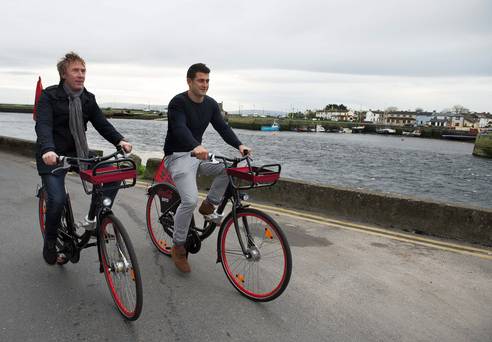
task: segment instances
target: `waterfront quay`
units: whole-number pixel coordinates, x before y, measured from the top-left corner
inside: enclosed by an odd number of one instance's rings
[[[271,303],[254,303],[240,296],[229,284],[216,260],[215,240],[204,244],[199,254],[190,256],[192,271],[188,277],[178,273],[170,259],[157,252],[148,236],[145,222],[146,184],[120,192],[113,209],[128,230],[139,261],[143,281],[144,303],[142,315],[138,321],[129,323],[124,321],[115,308],[102,274],[98,273],[97,252],[90,249],[82,252],[80,263],[61,266],[47,266],[41,256],[42,243],[37,218],[37,200],[35,190],[40,181],[32,157],[25,157],[11,149],[7,152],[0,150],[0,217],[0,266],[4,273],[0,280],[0,306],[11,309],[0,312],[0,341],[64,341],[68,340],[105,341],[312,341],[488,341],[492,335],[492,260],[488,248],[409,234],[385,234],[371,226],[264,204],[252,203],[276,218],[286,233],[293,253],[293,273],[289,286],[283,295]],[[90,198],[84,194],[78,176],[69,174],[66,184],[71,196],[76,218],[85,216]]]
[[[437,139],[428,139],[389,135],[363,134],[300,133],[287,131],[275,132],[268,132],[240,129],[234,129],[238,136],[245,145],[254,147],[254,164],[280,163],[282,167],[281,178],[288,178],[320,185],[371,191],[446,203],[492,209],[492,178],[491,159],[479,158],[472,155],[474,145],[466,142]],[[162,158],[164,140],[167,129],[167,121],[143,120],[111,119],[111,123],[134,145],[134,152],[140,156],[145,164],[149,158]],[[35,140],[34,122],[29,114],[0,113],[0,136],[25,139],[31,141]],[[211,127],[203,134],[206,147],[212,152],[234,156],[238,152],[226,145]],[[112,152],[114,148],[102,138],[89,124],[87,136],[91,148]]]
[[[329,216],[363,222],[423,234],[460,240],[466,242],[492,246],[492,210],[435,202],[426,201],[381,193],[337,187],[332,187],[312,184],[283,178],[279,180],[277,186],[266,189],[254,189],[250,191],[254,198],[284,207],[319,212]],[[31,157],[35,154],[35,145],[33,141],[4,137],[0,136],[0,149],[14,152]],[[161,159],[151,158],[147,160],[143,177],[152,181]],[[205,190],[210,184],[211,180],[206,177],[198,177],[198,186]],[[135,155],[131,155],[140,170],[141,158]]]

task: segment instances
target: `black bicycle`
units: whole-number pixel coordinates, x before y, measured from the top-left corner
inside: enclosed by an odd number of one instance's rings
[[[130,159],[125,157],[124,151],[119,150],[114,153],[106,156],[85,159],[81,158],[63,157],[59,158],[61,166],[51,172],[54,173],[71,170],[79,173],[85,191],[87,195],[95,194],[96,202],[96,227],[95,231],[78,232],[74,219],[69,193],[67,192],[66,200],[62,215],[61,223],[58,230],[57,247],[58,256],[57,263],[62,265],[68,262],[77,263],[80,258],[80,252],[87,247],[97,246],[101,273],[104,273],[110,292],[119,311],[127,320],[136,320],[140,315],[143,302],[141,276],[135,252],[128,234],[120,220],[113,213],[111,209],[112,200],[104,195],[103,190],[113,190],[132,187],[136,182],[136,164]],[[39,199],[39,221],[42,234],[45,235],[45,222],[47,193],[42,185],[36,194]],[[91,236],[96,236],[96,242],[91,242]],[[88,169],[81,168],[85,164]],[[87,183],[92,184],[92,188]]]
[[[222,221],[217,240],[217,263],[221,263],[228,280],[244,296],[254,301],[264,302],[273,300],[282,294],[288,285],[292,270],[292,260],[290,248],[287,239],[275,220],[263,212],[242,203],[247,197],[243,190],[274,185],[279,178],[281,168],[279,164],[265,165],[261,167],[252,166],[250,157],[230,158],[210,154],[209,159],[213,162],[223,162],[229,177],[229,184],[222,201],[217,208],[217,214],[222,215],[228,203],[232,204],[231,210]],[[153,244],[162,253],[170,257],[175,213],[180,203],[180,197],[170,177],[162,177],[166,172],[163,159],[154,179],[160,182],[149,187],[146,211],[147,228]],[[188,253],[197,253],[201,247],[201,242],[213,233],[217,224],[206,220],[202,228],[196,227],[194,217],[191,222],[185,247]],[[246,166],[238,166],[241,162],[246,162]]]

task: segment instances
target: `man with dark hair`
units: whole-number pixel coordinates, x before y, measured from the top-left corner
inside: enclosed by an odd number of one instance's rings
[[[206,198],[200,206],[199,211],[207,220],[218,222],[220,218],[215,210],[215,206],[219,204],[225,192],[229,180],[222,164],[213,164],[208,161],[208,151],[202,144],[202,137],[210,122],[226,143],[238,149],[242,155],[252,150],[243,145],[223,119],[217,102],[212,98],[206,95],[209,87],[209,76],[210,70],[205,64],[199,63],[191,66],[187,73],[188,91],[176,95],[170,102],[168,108],[168,128],[164,146],[165,160],[165,165],[172,177],[181,198],[181,203],[175,212],[174,224],[173,246],[171,252],[172,259],[179,270],[186,273],[191,271],[186,255],[185,244],[189,226],[198,201],[198,192],[196,180],[197,173],[216,176]],[[193,152],[196,158],[192,157],[189,152]]]
[[[60,84],[51,86],[43,90],[37,105],[37,119],[35,128],[37,136],[37,151],[36,155],[37,169],[47,193],[45,231],[43,254],[45,261],[51,265],[56,263],[57,258],[56,239],[66,195],[64,182],[65,182],[66,171],[59,174],[52,174],[51,170],[56,169],[59,155],[72,156],[83,158],[90,157],[85,133],[88,120],[104,138],[114,145],[120,145],[126,153],[131,151],[132,145],[124,140],[123,136],[107,121],[97,104],[94,95],[84,88],[86,69],[84,60],[74,52],[69,52],[56,64],[60,77]],[[89,213],[79,226],[87,230],[95,230],[95,203],[92,201]],[[117,192],[113,191],[107,195],[113,199]]]

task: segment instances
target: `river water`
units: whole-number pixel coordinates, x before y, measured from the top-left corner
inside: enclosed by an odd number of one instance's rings
[[[242,142],[254,149],[254,160],[256,165],[276,162],[282,164],[282,176],[314,183],[369,190],[445,202],[492,208],[492,160],[472,156],[473,143],[419,138],[356,134],[277,132],[265,132],[235,129],[236,133]],[[134,152],[145,160],[151,157],[161,158],[163,154],[162,149],[167,128],[167,121],[155,121],[112,119],[112,124],[134,144]],[[34,122],[30,114],[0,113],[0,135],[35,140]],[[208,149],[219,154],[233,155],[236,151],[226,145],[210,126],[204,136],[203,142]],[[113,152],[112,145],[108,144],[89,124],[88,135],[89,147]]]

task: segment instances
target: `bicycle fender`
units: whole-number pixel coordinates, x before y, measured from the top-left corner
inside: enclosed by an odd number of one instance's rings
[[[234,219],[232,217],[232,210],[222,221],[217,237],[217,256],[216,263],[220,263],[222,262],[221,257],[221,249],[220,238],[224,229],[225,229],[226,224],[230,219]]]

